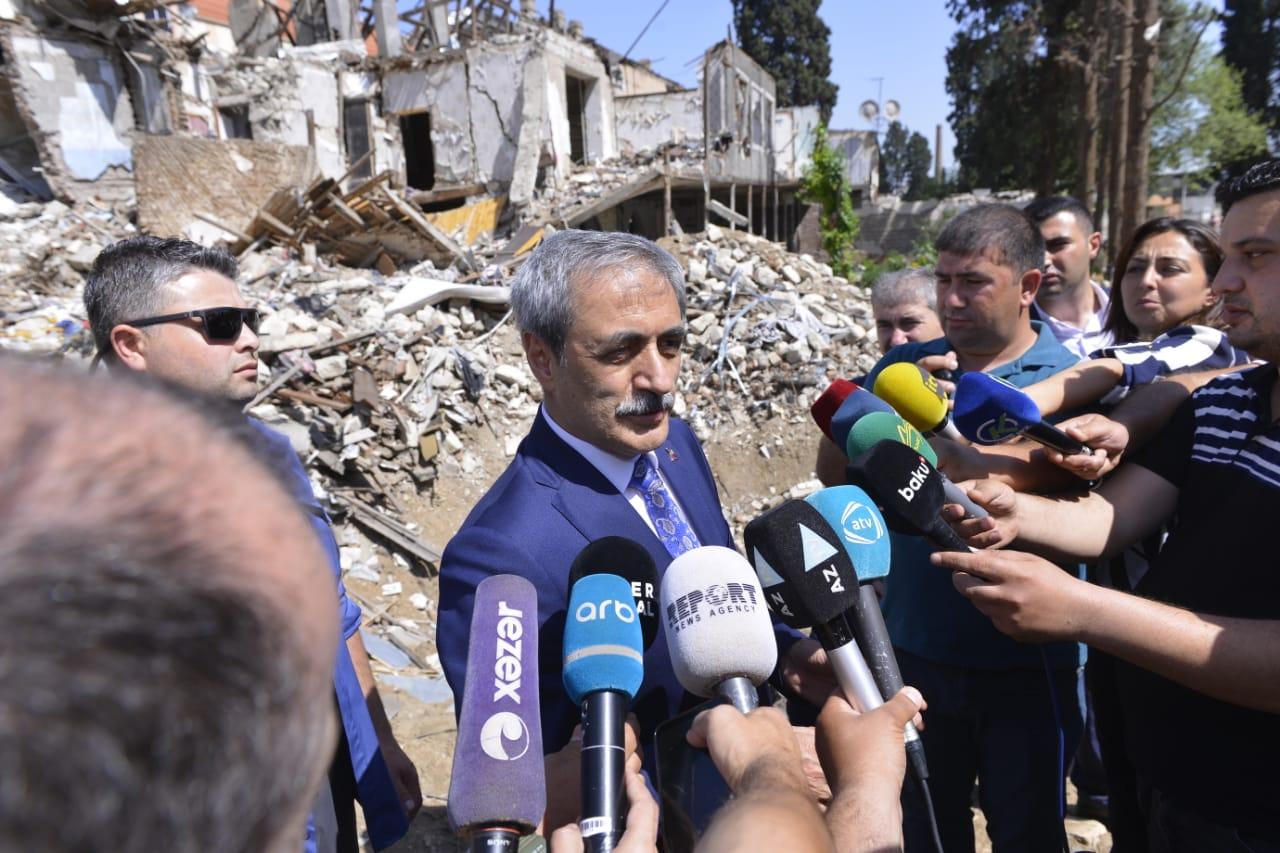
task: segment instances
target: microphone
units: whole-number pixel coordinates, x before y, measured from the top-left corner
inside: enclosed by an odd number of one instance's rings
[[[623,831],[623,816],[625,752],[624,724],[628,706],[643,681],[643,656],[642,633],[629,582],[616,574],[591,574],[580,579],[571,590],[564,634],[563,681],[571,700],[582,707],[583,731],[581,753],[581,832],[587,851],[612,851]]]
[[[872,499],[861,488],[846,485],[823,489],[805,498],[805,502],[817,510],[837,534],[853,566],[858,582],[858,596],[850,610],[845,614],[881,695],[885,697],[895,696],[904,684],[872,582],[889,576],[891,561],[891,545],[886,526]],[[907,722],[905,729],[906,749],[918,778],[922,780],[929,778],[923,745],[913,723]]]
[[[850,381],[842,379],[835,379],[814,402],[810,408],[810,414],[814,421],[828,438],[832,438],[831,425],[832,417],[847,397],[859,386]]]
[[[863,487],[880,508],[889,527],[896,532],[927,537],[942,550],[963,551],[971,550],[939,515],[946,501],[941,475],[921,454],[898,442],[885,440],[879,442],[850,462],[845,471],[848,482]]]
[[[534,586],[522,577],[506,574],[485,578],[476,588],[465,683],[447,803],[449,820],[454,831],[469,837],[472,852],[516,853],[521,835],[531,834],[544,815],[546,796],[539,702],[538,655],[538,609]]]
[[[923,433],[940,435],[958,441],[963,437],[949,419],[946,400],[939,391],[936,379],[913,363],[901,362],[886,366],[877,377],[874,387],[875,394],[889,403],[900,415]]]
[[[656,638],[659,626],[658,607],[658,573],[651,555],[642,545],[625,537],[609,536],[591,542],[576,557],[569,571],[569,590],[583,577],[596,574],[613,574],[621,577],[630,584],[641,629],[644,649],[650,648]]]
[[[790,500],[752,520],[744,529],[744,541],[770,606],[791,628],[810,628],[825,650],[843,692],[854,706],[865,712],[882,705],[884,701],[844,615],[858,600],[856,573],[836,534],[816,509],[803,501]]]
[[[850,431],[846,446],[846,454],[849,459],[855,458],[882,440],[895,440],[918,452],[936,468],[938,462],[936,453],[921,433],[895,413],[871,413],[859,420]],[[937,471],[941,478],[947,502],[961,505],[970,519],[988,517],[987,511],[975,503],[941,471]]]
[[[850,393],[833,416],[831,423],[831,438],[842,449],[846,444],[849,431],[856,422],[869,413],[874,412],[893,412],[892,407],[867,389],[860,387]]]
[[[979,444],[992,445],[1022,435],[1063,454],[1091,453],[1092,449],[1053,426],[1043,421],[1039,408],[1030,396],[1002,379],[981,373],[965,373],[957,384],[955,403],[955,424],[966,437]]]
[[[692,549],[673,560],[665,571],[661,586],[661,608],[674,671],[684,689],[700,697],[726,697],[741,713],[748,713],[758,705],[757,687],[768,679],[777,664],[777,646],[763,591],[750,564],[734,550],[719,546],[705,546]]]

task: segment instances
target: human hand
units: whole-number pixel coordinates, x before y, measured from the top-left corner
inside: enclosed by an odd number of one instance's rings
[[[800,747],[784,714],[773,707],[758,707],[745,716],[731,705],[721,704],[702,712],[695,719],[686,737],[690,745],[708,750],[717,769],[735,794],[752,785],[763,784],[807,794],[809,787],[803,771]]]
[[[1072,576],[1058,566],[1041,557],[1018,551],[990,550],[968,553],[936,552],[930,557],[932,564],[954,570],[953,583],[957,589],[1002,632],[1022,642],[1041,642],[1059,640],[1077,640],[1082,634],[1090,608],[1091,585]]]
[[[838,686],[826,652],[818,642],[810,638],[804,638],[793,643],[782,657],[781,675],[784,682],[790,689],[815,706],[820,707],[826,699]]]
[[[807,782],[810,796],[823,805],[831,800],[832,792],[818,756],[815,741],[815,728],[811,726],[792,726],[792,730],[799,748],[802,761],[802,769]]]
[[[538,832],[545,835],[544,829],[549,826],[553,828],[576,822],[580,813],[581,777],[581,749],[582,731],[580,725],[574,729],[568,744],[560,750],[544,758],[547,802],[543,820]],[[628,716],[624,726],[624,743],[627,772],[639,772],[643,760],[638,750],[639,736],[638,719],[633,714]]]
[[[904,730],[906,724],[918,718],[918,714],[927,707],[919,691],[908,686],[899,691],[890,701],[867,713],[860,713],[839,693],[832,694],[824,705],[817,722],[816,746],[822,765],[837,797],[851,786],[876,788],[887,798],[897,802],[906,769]]]
[[[614,849],[615,853],[654,853],[657,849],[657,840],[659,824],[659,809],[640,772],[638,761],[634,765],[629,761],[624,778],[625,788],[629,804],[625,830]],[[571,822],[562,826],[550,835],[549,844],[551,853],[584,853],[584,842],[577,822]]]
[[[969,444],[947,438],[936,437],[928,441],[938,460],[937,468],[946,474],[954,482],[981,479],[989,475],[991,466],[984,453],[979,449]]]
[[[957,504],[943,505],[942,518],[949,523],[955,532],[971,546],[980,549],[1004,547],[1016,539],[1018,531],[1016,492],[1008,484],[995,480],[963,481],[956,484],[976,503],[988,511],[989,515],[983,518],[967,518],[963,507]]]
[[[380,744],[382,755],[392,779],[401,807],[405,811],[407,819],[411,822],[422,806],[422,798],[418,774],[416,767],[393,738],[388,738]]]
[[[954,352],[950,351],[942,355],[925,356],[916,362],[917,366],[932,376],[936,371],[945,370],[954,371],[959,369],[958,361]],[[955,383],[935,377],[939,390],[948,398],[948,409],[952,407],[955,390]]]
[[[1046,448],[1045,453],[1049,460],[1086,480],[1096,480],[1109,473],[1118,465],[1130,441],[1129,431],[1123,424],[1097,414],[1086,414],[1063,422],[1057,425],[1071,437],[1093,448],[1093,452],[1066,455]]]

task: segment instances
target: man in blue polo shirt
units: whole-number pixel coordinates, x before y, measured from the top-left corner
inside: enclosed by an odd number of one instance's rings
[[[920,538],[894,535],[892,572],[886,582],[883,609],[905,682],[919,688],[928,701],[923,739],[931,772],[930,787],[945,850],[974,850],[970,802],[975,777],[981,777],[980,799],[995,852],[1060,850],[1062,842],[1061,802],[1062,754],[1070,755],[1079,732],[1079,716],[1074,697],[1078,652],[1076,644],[1022,645],[1001,634],[957,592],[948,576],[929,564],[930,546]],[[967,210],[948,223],[936,240],[938,309],[946,336],[929,342],[902,344],[886,354],[867,377],[870,388],[885,365],[954,354],[957,376],[967,371],[983,371],[1023,387],[1062,370],[1076,361],[1047,327],[1030,319],[1046,250],[1039,231],[1014,207],[989,203]],[[903,802],[907,853],[932,849],[928,827],[913,797],[905,796]]]

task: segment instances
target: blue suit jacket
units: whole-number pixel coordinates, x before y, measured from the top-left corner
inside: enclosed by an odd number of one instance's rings
[[[544,752],[556,752],[566,744],[580,718],[580,709],[569,700],[562,683],[563,628],[568,600],[568,572],[576,556],[590,542],[609,535],[623,536],[642,544],[650,553],[661,576],[673,558],[627,500],[583,457],[552,432],[540,411],[510,466],[476,506],[445,550],[441,564],[437,647],[458,711],[465,686],[470,624],[476,586],[489,575],[511,573],[525,577],[534,584],[538,595],[540,701]],[[672,417],[667,442],[657,451],[663,472],[702,545],[734,546],[706,457],[688,426]],[[664,631],[660,629],[644,660],[644,681],[632,705],[646,742],[658,724],[680,711],[686,696],[673,671]],[[779,646],[788,646],[798,635],[783,628]]]

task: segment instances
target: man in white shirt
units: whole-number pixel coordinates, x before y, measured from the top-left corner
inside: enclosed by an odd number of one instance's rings
[[[1035,199],[1023,211],[1040,230],[1046,246],[1046,259],[1040,288],[1032,310],[1032,319],[1045,323],[1064,347],[1082,359],[1094,351],[1113,343],[1113,336],[1105,328],[1109,306],[1109,295],[1106,289],[1092,280],[1090,267],[1101,246],[1101,234],[1095,230],[1087,208],[1076,199],[1062,196]]]

